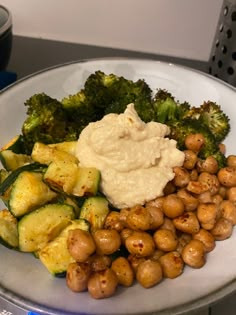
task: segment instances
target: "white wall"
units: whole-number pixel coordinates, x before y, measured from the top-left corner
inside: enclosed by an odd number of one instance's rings
[[[223,0],[98,0],[1,0],[1,4],[6,6],[11,10],[13,17],[14,33],[18,35],[78,43],[133,50],[192,59],[206,61],[208,60]]]

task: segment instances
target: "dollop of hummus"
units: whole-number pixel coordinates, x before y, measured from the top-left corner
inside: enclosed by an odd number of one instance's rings
[[[99,121],[90,123],[81,133],[77,143],[76,154],[82,167],[94,167],[101,171],[101,176],[100,189],[112,205],[117,208],[131,207],[138,204],[143,204],[148,201],[152,200],[159,196],[163,195],[163,190],[167,183],[174,178],[173,167],[182,165],[184,161],[184,153],[176,148],[176,141],[166,137],[170,132],[169,127],[163,124],[155,122],[144,123],[140,118],[135,110],[134,104],[129,104],[123,114],[109,114],[105,116]]]

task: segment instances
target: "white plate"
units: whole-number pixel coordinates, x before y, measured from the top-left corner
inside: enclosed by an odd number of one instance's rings
[[[43,265],[30,254],[19,253],[0,246],[0,295],[15,304],[27,309],[42,311],[46,314],[94,314],[98,315],[145,314],[181,314],[207,305],[234,291],[236,287],[236,251],[235,247],[236,235],[235,231],[230,239],[217,243],[216,249],[208,255],[207,263],[201,270],[185,268],[183,275],[173,280],[165,280],[156,287],[149,289],[143,289],[138,283],[128,289],[120,288],[115,296],[104,300],[95,300],[90,298],[87,293],[74,293],[67,289],[64,279],[57,279],[50,276]],[[174,65],[160,62],[145,60],[117,59],[100,59],[67,64],[41,72],[20,81],[6,89],[0,95],[0,145],[2,145],[19,132],[25,116],[25,110],[24,101],[35,93],[44,92],[59,99],[80,89],[88,75],[96,70],[101,70],[107,73],[114,73],[134,80],[142,78],[154,89],[160,87],[167,89],[181,101],[187,101],[194,105],[200,105],[203,101],[212,100],[220,104],[231,119],[232,130],[226,141],[227,153],[236,153],[236,143],[234,137],[236,133],[236,90],[214,78],[197,71]]]

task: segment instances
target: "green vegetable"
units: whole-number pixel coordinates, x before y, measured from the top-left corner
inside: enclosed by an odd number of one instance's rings
[[[9,210],[5,209],[4,209],[0,211],[0,242],[7,247],[12,248],[17,248],[18,246],[18,236],[17,223],[17,219],[11,214]]]

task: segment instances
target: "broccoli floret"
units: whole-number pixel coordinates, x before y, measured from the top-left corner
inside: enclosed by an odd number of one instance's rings
[[[219,147],[216,141],[214,136],[209,128],[196,119],[185,118],[180,121],[176,121],[171,123],[170,128],[171,129],[170,138],[177,140],[177,145],[180,150],[186,150],[185,143],[185,139],[187,135],[192,134],[201,133],[204,137],[205,143],[198,155],[200,159],[205,159],[210,156],[214,156],[218,163],[219,167],[225,166],[226,159],[224,155],[220,152]]]
[[[181,103],[175,100],[171,93],[166,90],[162,89],[158,89],[154,97],[153,101],[153,105],[155,114],[155,118],[158,122],[168,124],[172,121],[181,120],[184,115],[189,111],[190,107],[190,106],[187,102]]]
[[[68,121],[66,113],[59,101],[50,97],[44,93],[36,94],[29,98],[25,103],[27,107],[27,117],[23,124],[22,129],[22,133],[25,147],[25,151],[30,154],[33,146],[35,142],[39,141],[47,144],[50,143],[66,141],[74,140],[78,138],[78,134],[74,126]]]

